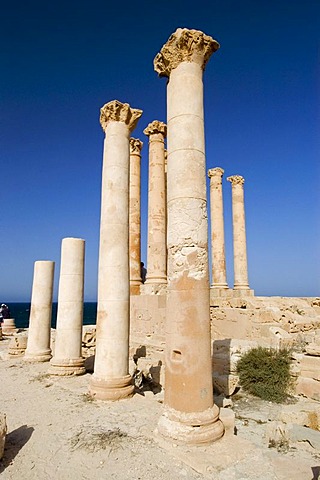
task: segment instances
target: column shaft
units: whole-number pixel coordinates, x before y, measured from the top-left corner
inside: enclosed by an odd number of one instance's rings
[[[141,272],[141,173],[141,149],[143,144],[139,139],[130,138],[130,171],[129,194],[129,244],[130,266],[130,294],[140,294],[140,285],[142,285]]]
[[[232,205],[233,227],[233,239],[234,261],[234,290],[249,290],[247,259],[246,238],[245,218],[244,195],[243,187],[244,183],[244,178],[238,175],[234,175],[226,179],[232,183]]]
[[[83,312],[84,290],[84,263],[85,241],[77,238],[66,238],[62,240],[60,274],[58,298],[58,304],[55,347],[54,356],[51,360],[50,364],[49,373],[53,375],[80,375],[85,373],[84,360],[82,356],[82,334]]]
[[[27,347],[24,359],[28,361],[42,362],[49,361],[51,357],[50,338],[51,328],[52,306],[53,283],[54,273],[54,262],[50,261],[36,261],[34,265],[34,272],[30,313],[28,337]]]
[[[211,243],[212,271],[212,288],[219,289],[228,289],[226,274],[225,243],[224,236],[223,196],[222,191],[222,178],[224,170],[219,167],[208,170],[208,175],[210,179],[210,193]]]
[[[131,396],[134,388],[129,373],[129,314],[130,310],[129,297],[129,142],[130,134],[142,112],[140,110],[130,109],[129,105],[114,101],[105,105],[101,110],[100,122],[105,132],[104,153],[102,179],[99,267],[98,276],[98,304],[96,346],[94,373],[91,379],[90,390],[91,394],[97,398],[108,400],[115,400]]]
[[[163,122],[153,121],[143,132],[149,136],[149,172],[148,195],[148,241],[147,264],[147,272],[146,285],[154,286],[167,283],[167,255],[166,232],[166,191],[165,168],[165,154],[164,141],[166,134],[166,126]]]

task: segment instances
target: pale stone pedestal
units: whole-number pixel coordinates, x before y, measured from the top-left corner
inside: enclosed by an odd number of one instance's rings
[[[2,332],[3,336],[11,336],[17,333],[18,329],[16,327],[14,318],[10,318],[6,319],[3,319],[2,328]]]
[[[8,352],[9,356],[16,357],[20,357],[24,355],[27,347],[27,336],[25,335],[20,335],[14,337],[10,340],[8,348]]]

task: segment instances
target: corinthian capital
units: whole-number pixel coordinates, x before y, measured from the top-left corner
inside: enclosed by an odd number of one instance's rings
[[[167,133],[167,128],[166,124],[160,121],[156,120],[152,122],[144,129],[143,133],[147,136],[150,136],[154,134],[162,134],[165,138]]]
[[[227,177],[227,181],[231,182],[232,186],[235,185],[239,185],[237,184],[243,185],[245,181],[245,180],[242,176],[238,175],[234,175],[234,176]]]
[[[113,100],[105,104],[100,110],[100,123],[104,132],[108,124],[111,121],[124,122],[128,127],[130,132],[135,128],[138,121],[142,114],[142,110],[130,108],[130,104],[124,103],[124,104],[117,100]]]
[[[143,142],[141,140],[131,137],[129,143],[130,141],[130,154],[136,154],[140,155],[141,154],[141,150],[143,146]]]
[[[216,168],[209,169],[208,172],[208,176],[211,180],[211,178],[216,178],[220,180],[222,177],[224,173],[224,169],[223,169],[220,167],[214,167]]]
[[[185,28],[178,28],[170,37],[167,42],[156,56],[154,60],[154,69],[159,75],[169,77],[172,70],[178,66],[182,62],[194,62],[199,64],[203,70],[212,53],[219,49],[220,46],[218,42],[211,37],[198,30],[189,30]]]

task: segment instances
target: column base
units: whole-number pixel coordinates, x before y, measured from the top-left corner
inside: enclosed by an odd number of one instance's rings
[[[253,290],[249,288],[235,287],[233,290],[233,296],[237,298],[242,297],[250,296],[254,296],[254,290]]]
[[[18,331],[18,330],[15,325],[15,319],[13,318],[9,318],[7,319],[3,319],[2,328],[2,334],[5,336],[11,336],[17,333]]]
[[[145,295],[166,295],[167,291],[167,283],[146,283],[140,286],[140,294]]]
[[[219,408],[215,405],[204,412],[200,412],[186,413],[177,411],[168,407],[165,407],[165,411],[160,418],[155,433],[160,435],[178,444],[187,444],[200,445],[209,444],[221,438],[224,433],[224,425],[219,419]]]
[[[210,298],[224,297],[225,298],[232,298],[233,296],[233,289],[229,288],[222,288],[210,286]]]
[[[70,375],[76,376],[81,375],[86,373],[86,369],[84,365],[84,358],[80,357],[76,359],[58,359],[54,357],[51,359],[50,366],[47,372],[51,375],[64,376],[72,376]]]
[[[97,378],[93,373],[90,383],[89,390],[89,394],[94,398],[101,400],[115,401],[123,399],[132,397],[134,391],[134,387],[131,375],[127,375],[122,377],[113,377],[106,380]]]
[[[30,362],[45,362],[50,361],[51,357],[52,359],[51,349],[41,352],[33,353],[26,350],[25,357],[24,355],[24,360]]]

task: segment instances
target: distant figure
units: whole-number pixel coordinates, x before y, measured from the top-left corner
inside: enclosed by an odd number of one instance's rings
[[[141,262],[141,275],[142,283],[145,283],[146,279],[147,270],[144,266],[144,262]]]
[[[4,319],[11,318],[11,315],[9,307],[5,304],[1,304],[0,309],[0,322],[2,323]]]

